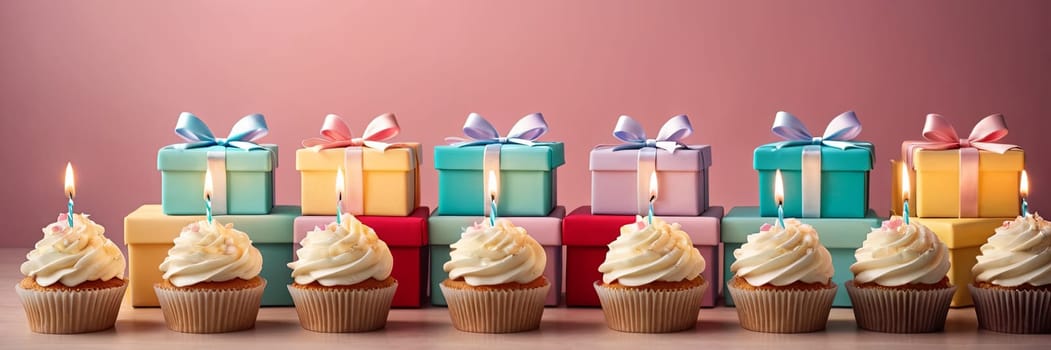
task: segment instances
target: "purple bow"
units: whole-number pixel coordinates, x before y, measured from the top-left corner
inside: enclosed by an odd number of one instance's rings
[[[693,130],[687,115],[678,115],[671,118],[663,125],[655,139],[648,139],[642,126],[630,116],[623,115],[618,118],[613,134],[616,138],[628,143],[619,145],[614,147],[613,151],[647,148],[661,148],[673,154],[676,149],[687,147],[680,140],[692,134]]]
[[[547,125],[541,113],[534,113],[526,115],[516,122],[506,137],[501,137],[498,131],[483,117],[476,113],[470,113],[463,127],[463,132],[469,139],[457,137],[449,137],[444,140],[456,147],[495,144],[505,144],[510,143],[533,146],[535,140],[547,132]]]
[[[860,133],[863,127],[853,111],[844,112],[829,122],[824,133],[821,137],[814,137],[800,120],[787,112],[780,111],[776,114],[774,123],[771,131],[776,135],[786,140],[773,144],[776,149],[804,145],[823,145],[843,149],[860,147],[861,142],[852,142]]]

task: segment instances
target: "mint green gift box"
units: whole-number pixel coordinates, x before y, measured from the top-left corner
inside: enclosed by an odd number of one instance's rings
[[[183,149],[164,147],[158,153],[158,167],[162,175],[162,211],[168,215],[202,215],[206,213],[205,204],[203,197],[205,176],[209,151],[225,152],[226,174],[212,174],[226,177],[226,215],[253,215],[270,213],[274,206],[274,170],[277,166],[277,145],[267,144],[260,149],[247,150],[231,147],[215,146],[203,148]]]
[[[802,223],[811,225],[818,232],[821,243],[829,250],[835,271],[831,281],[839,286],[832,306],[843,307],[851,307],[851,302],[843,284],[854,278],[849,268],[855,261],[854,252],[861,246],[871,229],[881,226],[881,219],[872,210],[868,210],[863,218],[800,218]],[[777,221],[776,213],[773,217],[762,217],[758,207],[734,207],[721,221],[721,237],[724,247],[724,257],[723,270],[724,286],[734,277],[730,266],[735,262],[734,251],[747,242],[747,236],[758,232],[762,224],[772,224]],[[730,306],[734,305],[730,293],[724,293],[726,305]]]
[[[564,154],[564,145],[560,142],[538,142],[532,146],[513,144],[504,144],[500,146],[500,186],[497,204],[499,216],[547,216],[556,206],[556,169],[565,163]],[[435,146],[435,167],[438,171],[438,215],[485,215],[485,206],[489,205],[483,192],[485,177],[482,172],[485,144],[474,146]]]
[[[778,210],[774,195],[775,171],[781,169],[785,187],[784,210],[785,217],[803,217],[803,203],[804,199],[802,166],[804,149],[808,147],[820,148],[820,187],[818,192],[820,197],[820,214],[816,217],[827,218],[865,218],[869,210],[869,175],[875,150],[872,144],[858,142],[855,147],[844,149],[826,146],[793,146],[777,148],[775,143],[757,147],[754,152],[754,169],[758,171],[759,184],[759,213],[763,216],[778,216]]]

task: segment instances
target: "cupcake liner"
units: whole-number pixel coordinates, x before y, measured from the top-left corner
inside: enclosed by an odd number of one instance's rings
[[[524,289],[488,290],[456,289],[440,285],[441,290],[446,299],[451,319],[455,328],[462,331],[480,333],[504,333],[528,331],[538,329],[544,309],[545,299],[550,287],[549,283],[541,287]]]
[[[859,327],[866,330],[889,333],[920,333],[941,331],[944,327],[949,307],[957,287],[951,286],[945,288],[924,290],[910,289],[858,288],[851,281],[847,281],[845,286],[852,302],[854,315]]]
[[[154,286],[163,315],[168,328],[174,331],[188,333],[216,333],[238,331],[254,327],[266,281],[253,288],[230,290],[220,290],[185,288],[173,289],[163,288],[158,285]]]
[[[310,331],[328,333],[361,332],[377,330],[385,327],[392,300],[398,286],[396,282],[388,287],[369,289],[302,289],[289,285],[288,289],[294,302],[298,317],[303,328]]]
[[[983,288],[967,285],[973,298],[979,326],[984,329],[1003,333],[1036,334],[1051,333],[1051,290],[1012,290],[993,288]]]
[[[745,329],[758,332],[777,333],[798,333],[811,332],[823,330],[826,326],[832,302],[839,286],[834,285],[830,288],[807,290],[747,290],[736,288],[731,284],[727,286],[735,303],[741,326]]]
[[[23,305],[31,331],[38,333],[59,334],[68,334],[94,332],[108,329],[114,326],[127,285],[127,283],[121,286],[101,289],[81,290],[37,290],[25,289],[16,285],[16,291]]]
[[[663,290],[628,288],[610,288],[596,281],[594,286],[599,297],[607,325],[611,329],[622,332],[641,333],[660,333],[675,332],[694,328],[696,325],[702,298],[707,289],[709,282],[705,281],[701,285],[684,289],[670,290]]]

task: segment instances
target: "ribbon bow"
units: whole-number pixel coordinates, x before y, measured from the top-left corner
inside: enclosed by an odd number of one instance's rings
[[[788,112],[779,111],[776,115],[771,131],[776,135],[786,140],[774,144],[776,149],[804,145],[823,145],[838,148],[843,150],[854,147],[860,147],[857,142],[852,142],[860,133],[863,127],[853,111],[844,112],[829,122],[824,133],[821,137],[814,137],[800,120]]]
[[[264,117],[260,114],[253,114],[243,117],[234,125],[226,138],[216,138],[206,124],[192,113],[184,112],[179,116],[175,130],[176,134],[188,142],[170,146],[176,149],[189,149],[216,146],[231,147],[246,150],[260,149],[264,148],[253,142],[269,133]]]
[[[661,148],[673,154],[676,149],[687,147],[680,141],[684,138],[692,134],[693,130],[688,118],[686,115],[678,115],[671,118],[664,123],[655,139],[648,139],[642,126],[630,116],[622,115],[618,120],[613,133],[614,137],[627,143],[613,147],[613,151],[647,148]]]
[[[1018,145],[995,143],[1007,135],[1008,131],[1003,116],[999,114],[989,115],[978,122],[973,128],[968,138],[960,138],[951,123],[943,116],[936,114],[928,114],[923,131],[923,136],[928,142],[922,142],[908,143],[906,151],[907,163],[911,168],[913,151],[919,149],[939,150],[962,149],[970,148],[989,151],[1001,154],[1018,147]]]
[[[327,115],[320,131],[322,138],[311,138],[303,141],[302,145],[316,151],[332,148],[341,148],[355,146],[362,146],[383,151],[393,145],[383,142],[392,138],[399,134],[400,128],[394,115],[390,113],[385,113],[374,118],[366,127],[362,137],[355,138],[348,124],[338,116],[333,114]]]
[[[456,147],[495,144],[505,144],[510,143],[533,146],[535,140],[547,132],[547,124],[541,113],[532,113],[523,117],[515,123],[506,137],[501,137],[498,131],[483,117],[476,113],[470,113],[463,127],[463,132],[469,139],[450,137],[444,139]]]

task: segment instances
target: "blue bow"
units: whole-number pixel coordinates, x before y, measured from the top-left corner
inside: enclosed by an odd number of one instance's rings
[[[838,148],[844,150],[848,148],[861,147],[866,143],[853,141],[860,133],[862,128],[860,123],[853,111],[844,112],[832,120],[821,137],[813,137],[803,123],[788,112],[781,111],[776,114],[772,132],[776,135],[786,140],[772,144],[777,149],[788,147],[808,145],[821,145]]]
[[[217,146],[236,148],[246,150],[265,149],[253,142],[269,133],[264,117],[260,114],[253,114],[243,117],[234,125],[226,138],[216,138],[207,125],[192,113],[184,112],[179,116],[175,130],[176,134],[188,142],[168,146],[175,149],[190,149]]]

